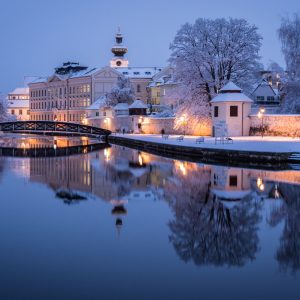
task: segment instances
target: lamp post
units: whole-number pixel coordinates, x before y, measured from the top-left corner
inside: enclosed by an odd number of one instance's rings
[[[260,108],[260,109],[257,115],[260,120],[261,118],[261,135],[263,139],[264,133],[264,125],[263,121],[265,110],[264,108]]]
[[[184,127],[184,131],[183,135],[185,135],[186,131],[186,122],[187,124],[186,120],[186,116],[184,113],[180,118],[180,120]]]

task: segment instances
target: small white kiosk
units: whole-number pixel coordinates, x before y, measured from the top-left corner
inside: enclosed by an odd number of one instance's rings
[[[248,136],[250,128],[250,121],[249,117],[251,110],[251,105],[253,101],[243,93],[241,89],[232,82],[228,82],[219,92],[218,95],[211,100],[212,113],[213,129],[213,136],[224,136],[228,137],[241,136]]]

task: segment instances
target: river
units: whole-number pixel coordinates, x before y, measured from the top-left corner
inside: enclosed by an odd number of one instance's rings
[[[290,170],[263,170],[211,165],[169,159],[114,145],[101,150],[77,155],[53,157],[0,157],[0,229],[1,251],[0,299],[8,300],[23,299],[226,299],[300,299],[299,279],[300,261],[300,171]]]

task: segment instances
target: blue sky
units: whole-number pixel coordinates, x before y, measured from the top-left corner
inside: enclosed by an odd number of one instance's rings
[[[299,0],[271,1],[251,0],[253,1],[221,0],[204,1],[200,0],[175,0],[171,1],[155,0],[110,1],[106,0],[25,0],[1,0],[0,15],[0,91],[7,93],[15,87],[21,85],[25,75],[44,75],[51,74],[53,68],[68,60],[75,60],[87,65],[100,67],[107,65],[111,56],[110,49],[114,41],[113,37],[119,25],[124,33],[129,51],[128,56],[131,66],[165,66],[170,55],[169,45],[180,26],[187,22],[192,22],[199,17],[211,18],[226,17],[246,18],[251,24],[256,25],[264,39],[261,52],[262,62],[266,65],[271,59],[283,65],[283,61],[276,31],[282,17],[300,10]]]

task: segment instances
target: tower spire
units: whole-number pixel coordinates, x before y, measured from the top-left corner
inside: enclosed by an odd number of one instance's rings
[[[126,54],[128,50],[126,46],[123,45],[123,36],[120,29],[120,26],[118,26],[118,28],[117,32],[115,36],[115,44],[112,48],[111,50],[114,55],[110,62],[110,66],[113,68],[124,67],[128,67],[128,61],[126,57],[125,59],[125,54]]]

